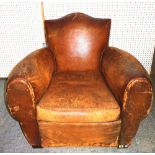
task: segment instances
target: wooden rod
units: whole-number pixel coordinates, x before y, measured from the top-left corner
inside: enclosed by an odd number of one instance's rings
[[[45,43],[46,41],[46,33],[45,24],[45,20],[44,9],[44,5],[42,1],[41,4],[41,12],[42,18],[43,28],[45,39]]]

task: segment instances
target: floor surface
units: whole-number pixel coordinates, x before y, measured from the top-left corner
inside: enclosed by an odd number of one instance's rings
[[[88,152],[86,153],[95,152],[145,152],[155,152],[155,102],[153,105],[153,109],[152,107],[151,113],[141,124],[140,126],[137,134],[133,141],[132,145],[128,148],[124,149],[111,148],[97,147],[54,147],[50,148],[34,149],[28,144],[23,134],[22,133],[20,128],[18,124],[9,114],[6,108],[4,100],[4,86],[5,80],[0,80],[0,152],[44,152],[48,153],[49,152],[53,153],[56,152],[60,153],[79,152],[77,153],[84,152]]]

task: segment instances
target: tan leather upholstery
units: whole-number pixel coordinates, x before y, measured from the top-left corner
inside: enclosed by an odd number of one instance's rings
[[[102,72],[107,83],[109,87],[120,104],[121,109],[122,123],[121,131],[119,140],[119,144],[122,145],[126,144],[127,146],[131,144],[131,137],[135,136],[139,126],[140,121],[143,119],[147,116],[151,109],[152,101],[151,103],[153,92],[152,94],[152,89],[151,82],[146,70],[136,58],[127,52],[114,47],[110,47],[105,50],[102,61]]]
[[[63,122],[105,122],[114,121],[119,119],[120,112],[120,108],[114,97],[106,85],[105,81],[103,80],[101,75],[97,72],[93,72],[64,72],[58,73],[54,76],[52,81],[48,89],[43,97],[37,107],[37,119],[42,121]]]
[[[73,13],[58,19],[45,21],[46,36],[47,48],[40,49],[30,54],[18,63],[14,68],[9,75],[6,86],[6,104],[10,113],[19,123],[28,142],[33,146],[41,146],[45,147],[52,146],[110,146],[128,147],[136,134],[141,120],[145,118],[150,111],[152,103],[152,85],[147,72],[140,62],[132,55],[120,49],[108,46],[110,32],[111,20],[95,18],[81,13]]]
[[[109,19],[99,19],[88,16],[81,13],[75,13],[66,16],[62,18],[55,20],[48,20],[45,22],[46,30],[47,40],[49,47],[53,52],[55,56],[57,64],[57,70],[60,71],[79,71],[94,70],[98,70],[99,68],[100,61],[101,55],[104,50],[104,48],[108,45],[109,39],[110,28],[111,20]]]

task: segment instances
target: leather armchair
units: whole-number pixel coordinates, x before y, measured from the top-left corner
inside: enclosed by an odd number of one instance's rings
[[[34,147],[65,146],[107,146],[128,147],[136,134],[141,120],[145,118],[150,111],[152,102],[152,85],[148,74],[142,65],[135,57],[128,53],[117,48],[108,46],[111,21],[110,19],[99,19],[91,17],[81,13],[73,13],[56,20],[51,20],[45,21],[46,37],[48,47],[40,49],[30,54],[15,66],[8,77],[6,89],[6,104],[11,115],[18,121],[25,136],[28,142]]]

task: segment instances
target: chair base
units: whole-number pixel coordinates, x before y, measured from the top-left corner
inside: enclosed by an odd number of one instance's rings
[[[64,123],[46,122],[38,121],[41,139],[41,143],[42,147],[49,147],[68,146],[100,146],[109,147],[109,146],[113,147],[117,147],[118,143],[118,139],[120,131],[120,126],[121,122],[119,119],[118,121],[103,123]]]

